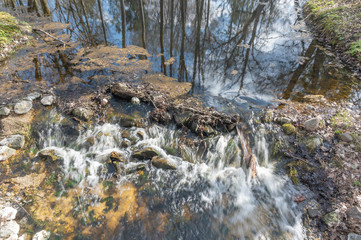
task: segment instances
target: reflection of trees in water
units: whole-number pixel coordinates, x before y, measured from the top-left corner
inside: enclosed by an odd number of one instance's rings
[[[246,0],[211,1],[207,0],[73,0],[49,0],[51,6],[55,6],[54,16],[56,20],[72,23],[72,27],[69,31],[79,40],[87,44],[93,45],[106,42],[124,47],[127,43],[146,47],[152,54],[161,54],[159,59],[152,58],[155,68],[182,81],[192,81],[194,85],[201,86],[210,82],[219,82],[223,87],[222,91],[238,91],[252,87],[257,92],[264,92],[272,95],[284,88],[283,98],[289,98],[297,92],[329,93],[333,88],[325,88],[328,72],[325,68],[324,63],[327,59],[323,53],[313,45],[291,36],[296,33],[288,29],[283,33],[284,27],[298,23],[301,18],[299,12],[291,17],[284,17],[282,0],[264,0],[260,1]],[[28,0],[28,8],[42,15],[46,14],[46,7],[41,4],[41,0]],[[310,59],[303,64],[295,63],[295,57],[300,55]],[[166,60],[173,57],[177,60],[173,64],[165,64]],[[342,81],[335,82],[335,87],[343,85]],[[299,2],[295,1],[295,8],[300,9]],[[273,41],[273,49],[263,50],[270,46]],[[237,70],[237,74],[231,74],[232,70]],[[10,7],[12,0],[7,0]]]

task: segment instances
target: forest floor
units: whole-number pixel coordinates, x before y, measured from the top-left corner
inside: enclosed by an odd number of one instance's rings
[[[361,3],[357,0],[337,0],[333,1],[325,0],[309,0],[305,6],[304,11],[308,24],[312,26],[317,34],[320,41],[329,46],[331,50],[337,54],[349,67],[360,75],[361,73]]]

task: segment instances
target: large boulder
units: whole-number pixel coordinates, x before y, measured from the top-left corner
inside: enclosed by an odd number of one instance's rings
[[[145,148],[135,151],[132,156],[134,158],[142,160],[147,159],[151,159],[155,156],[159,156],[159,153],[157,151],[150,147],[146,147],[148,148]]]
[[[14,155],[16,151],[15,149],[10,148],[6,146],[0,146],[0,161],[3,161],[8,159]]]
[[[14,108],[14,112],[19,115],[24,114],[30,111],[31,110],[33,105],[32,106],[32,101],[24,100],[22,101],[21,101],[15,104]]]
[[[152,165],[156,167],[156,168],[160,168],[166,170],[173,170],[177,169],[177,165],[169,160],[165,158],[158,156],[156,156],[152,158]]]
[[[21,149],[25,144],[25,137],[23,135],[17,134],[16,135],[12,135],[7,138],[3,139],[0,143],[1,146],[7,146],[14,149]]]

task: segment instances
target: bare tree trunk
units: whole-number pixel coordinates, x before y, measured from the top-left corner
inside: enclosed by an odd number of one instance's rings
[[[43,16],[42,15],[40,11],[40,7],[37,1],[38,0],[34,0],[34,8],[38,16],[39,17]]]
[[[195,48],[194,59],[193,72],[192,83],[193,87],[195,85],[195,81],[197,70],[197,62],[199,57],[200,47],[200,43],[201,27],[203,10],[204,0],[198,0],[200,1],[196,1],[196,23],[197,21],[196,28],[196,39]],[[200,82],[199,80],[199,84],[200,86]]]
[[[120,0],[121,5],[121,9],[122,25],[122,47],[125,48],[126,46],[126,20],[124,0]]]
[[[145,33],[145,22],[144,9],[144,5],[143,0],[139,0],[139,3],[141,16],[142,34],[142,40],[143,48],[145,48],[146,50]]]
[[[170,56],[172,59],[173,55],[173,50],[174,34],[174,0],[170,0],[170,10],[171,14],[170,18],[171,22],[170,28]],[[170,76],[171,78],[173,74],[173,70],[172,68],[173,64],[170,64]]]
[[[40,0],[43,11],[45,16],[50,16],[51,14],[48,4],[47,0]]]
[[[103,33],[104,35],[105,45],[108,46],[108,44],[106,32],[106,28],[103,16],[102,8],[100,0],[97,0],[100,13],[101,20],[102,24]]]
[[[16,4],[15,0],[11,0],[10,2],[11,4],[11,6],[14,10],[16,8]]]
[[[41,70],[39,62],[39,58],[40,57],[36,56],[33,61],[35,65],[35,78],[37,81],[41,81],[42,79]]]
[[[186,33],[185,29],[186,17],[187,4],[187,0],[180,0],[181,16],[182,31],[181,44],[180,57],[179,70],[179,74],[178,79],[181,83],[181,81],[185,81],[187,80],[187,76],[185,79],[185,77],[187,74],[187,70],[186,70],[184,54],[185,48],[185,37]]]
[[[161,56],[161,68],[164,74],[166,75],[165,57],[164,54],[164,44],[163,40],[164,36],[164,0],[160,0],[160,38]]]

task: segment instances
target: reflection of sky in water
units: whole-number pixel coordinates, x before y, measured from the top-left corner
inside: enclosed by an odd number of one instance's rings
[[[264,3],[253,1],[231,1],[211,0],[210,4],[209,21],[208,28],[206,23],[207,15],[207,0],[203,9],[202,25],[200,39],[200,57],[202,61],[198,67],[195,81],[196,91],[204,90],[209,94],[231,98],[238,96],[245,96],[267,100],[277,97],[289,98],[299,94],[323,94],[327,97],[336,98],[353,95],[352,91],[347,91],[342,94],[335,89],[343,88],[350,80],[348,74],[327,64],[330,60],[323,52],[317,51],[317,47],[310,45],[312,39],[306,30],[305,24],[301,18],[301,8],[304,1],[300,2],[289,0],[271,0]],[[160,53],[159,18],[159,0],[145,0],[146,38],[147,50],[153,55],[150,59],[155,71],[161,71],[161,58],[156,56]],[[184,53],[188,76],[188,81],[192,81],[196,41],[196,6],[195,1],[188,0],[185,47]],[[122,47],[122,43],[120,3],[114,0],[106,0],[102,2],[109,43]],[[127,21],[126,44],[142,45],[141,38],[141,26],[138,2],[125,0]],[[173,55],[176,59],[173,68],[173,77],[178,78],[181,44],[181,18],[179,1],[175,1],[174,38]],[[93,37],[99,42],[103,42],[102,32],[97,3],[87,7]],[[164,36],[165,61],[170,58],[170,8],[169,1],[165,1]],[[70,13],[70,21],[75,27],[76,32],[82,31],[80,21],[74,21]],[[54,20],[60,20],[59,10],[55,12]],[[246,24],[248,26],[245,31],[241,31]],[[335,84],[333,88],[329,88],[329,84]],[[55,3],[51,1],[51,5],[54,9]],[[83,0],[87,3],[96,1]],[[305,61],[304,66],[299,61]],[[166,73],[169,75],[169,66]]]

